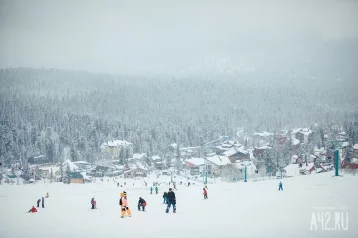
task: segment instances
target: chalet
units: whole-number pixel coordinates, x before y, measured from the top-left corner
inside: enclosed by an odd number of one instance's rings
[[[102,153],[108,153],[115,158],[119,158],[121,157],[128,158],[132,158],[133,156],[133,144],[129,142],[120,140],[114,140],[106,142],[102,144],[101,144],[100,148]]]
[[[306,128],[301,129],[298,133],[299,137],[298,139],[299,139],[301,143],[307,144],[311,141],[313,133],[310,129]]]
[[[274,136],[274,137],[278,142],[279,144],[283,144],[288,140],[289,134],[287,130],[279,130],[281,131],[277,131]]]
[[[243,149],[239,148],[232,148],[229,150],[224,152],[223,155],[224,155],[230,159],[231,163],[235,163],[236,160],[240,160],[242,161],[246,160],[250,160],[250,153],[247,151]]]
[[[124,171],[124,175],[126,178],[131,177],[146,177],[148,173],[148,169],[146,168],[145,164],[138,162],[134,162],[136,163],[128,163],[125,168]]]
[[[291,140],[295,139],[299,139],[299,132],[303,129],[301,128],[295,128],[294,130],[293,128],[290,134],[291,136]]]
[[[231,162],[229,158],[225,156],[217,155],[213,155],[215,156],[207,157],[205,159],[206,163],[210,166],[208,169],[209,170],[208,173],[212,174],[210,173],[220,174],[220,170],[224,168],[228,165],[232,163]]]
[[[84,179],[83,175],[79,172],[69,172],[70,182],[71,183],[75,183],[84,184]]]
[[[39,155],[37,156],[29,157],[28,159],[28,163],[31,165],[40,165],[49,164],[50,162],[45,155]]]
[[[162,157],[160,157],[156,155],[155,155],[151,157],[151,164],[155,167],[153,168],[161,170],[164,169],[164,164],[161,158]]]
[[[265,152],[270,149],[272,148],[268,146],[263,146],[261,147],[255,147],[253,151],[253,155],[256,159],[261,160],[265,159],[264,158]]]
[[[352,159],[353,158],[358,158],[358,144],[355,144],[353,147]]]
[[[109,168],[111,167],[97,165],[95,171],[95,176],[102,177],[107,173],[112,172],[113,169]]]
[[[199,175],[201,170],[202,171],[205,170],[205,159],[201,158],[190,158],[192,159],[187,159],[185,162],[185,166],[190,169],[190,174],[193,175]]]

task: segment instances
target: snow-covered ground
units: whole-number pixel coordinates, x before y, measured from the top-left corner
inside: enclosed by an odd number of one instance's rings
[[[127,180],[127,186],[119,189],[113,181],[107,181],[88,184],[37,183],[29,185],[0,185],[0,238],[57,238],[72,237],[76,238],[147,237],[163,238],[186,237],[203,237],[207,238],[234,237],[281,237],[285,238],[300,237],[358,237],[358,194],[357,189],[358,177],[346,175],[342,177],[333,177],[328,173],[310,176],[301,176],[282,180],[284,191],[278,192],[278,180],[272,180],[256,182],[220,183],[209,185],[208,200],[203,200],[202,191],[202,185],[197,184],[189,187],[179,186],[176,192],[177,200],[177,213],[166,214],[162,198],[163,191],[169,189],[168,185],[160,186],[158,195],[149,195],[150,182],[146,188],[142,180],[136,180],[134,187],[131,181]],[[331,216],[326,227],[334,227],[334,215],[336,211],[344,212],[344,217],[348,214],[349,221],[348,230],[332,231],[323,230],[317,218],[317,231],[315,225],[311,227],[312,213],[317,216],[319,212],[328,212]],[[129,206],[133,212],[133,217],[120,218],[119,195],[122,190],[127,191]],[[45,200],[45,209],[39,208],[39,212],[34,214],[26,213],[36,201],[47,193],[51,196]],[[137,211],[137,201],[140,196],[147,200],[148,205],[146,213]],[[90,210],[90,201],[92,197],[96,197],[98,210]]]

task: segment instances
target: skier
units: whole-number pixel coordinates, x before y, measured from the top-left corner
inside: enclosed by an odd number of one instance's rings
[[[155,187],[156,194],[158,194],[158,187]]]
[[[150,193],[151,195],[153,191],[153,187],[150,187]]]
[[[29,213],[33,213],[37,212],[37,210],[33,205],[32,208],[27,212]]]
[[[49,193],[47,191],[46,196],[46,198],[49,198]]]
[[[142,207],[142,211],[145,211],[145,207],[147,204],[145,200],[141,197],[140,196],[138,203],[138,211],[140,211],[140,207]]]
[[[125,191],[123,191],[120,195],[121,197],[119,203],[120,206],[121,204],[121,218],[125,218],[124,217],[126,214],[127,213],[130,218],[131,216],[131,211],[128,206],[127,197],[127,195]]]
[[[203,188],[203,191],[204,199],[208,199],[207,192],[206,188]]]
[[[188,188],[190,186],[190,182],[188,182]]]
[[[97,209],[96,206],[96,202],[95,198],[92,198],[91,201],[91,209]]]
[[[167,197],[168,193],[166,192],[164,192],[163,197],[163,204],[166,204],[167,202]]]
[[[42,208],[46,208],[44,206],[44,197],[42,197]]]
[[[173,207],[173,213],[176,213],[176,199],[175,194],[170,187],[167,197],[167,204],[168,204],[167,206],[166,213],[169,213],[169,210],[172,205]]]
[[[37,207],[41,206],[40,205],[41,199],[38,199],[37,202]]]
[[[282,190],[283,192],[282,182],[280,180],[279,187],[279,191]]]
[[[119,181],[117,184],[117,187],[119,187]]]

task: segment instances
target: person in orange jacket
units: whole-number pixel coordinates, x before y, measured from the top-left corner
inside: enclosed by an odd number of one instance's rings
[[[32,208],[27,212],[30,213],[30,212],[33,213],[37,212],[37,210],[33,205]]]
[[[207,192],[207,191],[204,187],[203,190],[204,199],[208,199]]]
[[[127,195],[125,191],[123,191],[120,195],[121,197],[119,203],[120,206],[121,204],[121,218],[125,218],[124,217],[126,214],[127,213],[130,218],[131,216],[131,211],[128,206],[127,197]]]

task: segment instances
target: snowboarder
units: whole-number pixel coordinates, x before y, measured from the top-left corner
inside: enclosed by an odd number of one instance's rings
[[[155,187],[156,194],[158,194],[158,187]]]
[[[203,191],[204,199],[208,199],[207,192],[206,188],[203,188]]]
[[[121,204],[121,218],[125,218],[124,217],[126,214],[127,213],[130,218],[131,216],[131,211],[128,206],[127,197],[127,195],[125,191],[123,191],[120,195],[121,197],[119,203],[120,206]]]
[[[47,191],[46,196],[46,198],[49,198],[49,193]]]
[[[170,188],[167,196],[167,204],[168,204],[167,206],[166,213],[169,213],[169,210],[172,205],[173,207],[173,213],[176,213],[176,199],[175,194],[172,190],[172,188]]]
[[[142,211],[145,211],[145,207],[147,204],[145,200],[141,197],[140,196],[138,203],[138,211],[140,211],[140,207],[142,207]]]
[[[37,207],[41,206],[40,205],[41,199],[38,199],[37,202]]]
[[[42,208],[45,208],[44,203],[44,197],[42,197]]]
[[[91,209],[97,209],[96,206],[96,202],[95,198],[92,198],[91,201]]]
[[[163,197],[163,204],[166,204],[167,202],[167,197],[168,193],[166,192],[164,192]]]
[[[283,192],[282,182],[280,180],[279,187],[279,191],[282,190]]]
[[[153,191],[153,187],[150,187],[150,193],[151,195]]]
[[[33,213],[37,212],[37,210],[33,205],[32,208],[27,212],[29,213]]]

